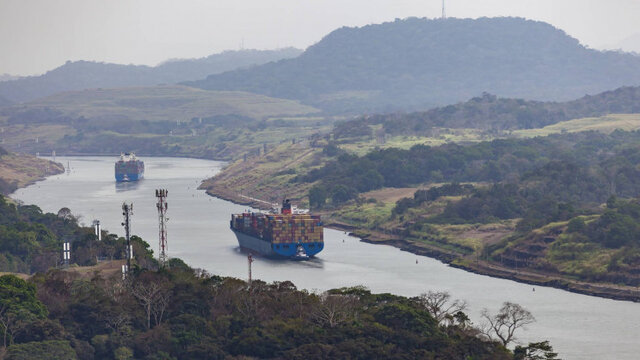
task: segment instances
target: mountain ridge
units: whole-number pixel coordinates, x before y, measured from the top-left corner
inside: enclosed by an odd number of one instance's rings
[[[114,88],[130,86],[145,86],[176,83],[182,81],[201,78],[210,74],[261,64],[287,57],[296,56],[302,51],[291,47],[277,50],[253,50],[227,51],[196,59],[178,59],[165,61],[156,66],[116,64],[82,60],[73,62],[69,61],[63,65],[38,76],[32,76],[0,82],[0,96],[12,102],[25,102],[48,96],[58,92],[82,90],[92,88]]]
[[[259,93],[271,96],[296,99],[334,113],[409,111],[420,110],[465,100],[485,91],[505,97],[520,97],[529,99],[562,101],[623,86],[640,84],[640,57],[617,52],[601,52],[587,48],[561,30],[547,23],[519,18],[504,17],[472,19],[423,19],[413,18],[355,28],[343,27],[332,32],[297,57],[246,69],[211,75],[205,79],[184,84],[210,90],[239,90]]]

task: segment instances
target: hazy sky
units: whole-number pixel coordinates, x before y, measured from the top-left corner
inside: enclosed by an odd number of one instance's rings
[[[248,48],[269,49],[290,46],[304,48],[318,41],[330,31],[343,26],[359,26],[413,16],[431,18],[440,16],[442,0],[152,0],[0,0],[0,73],[19,75],[38,74],[59,66],[67,60],[85,60],[154,65],[168,58],[182,58],[199,57],[229,49]],[[640,31],[640,0],[447,0],[446,9],[448,17],[468,18],[503,16],[517,16],[549,22],[590,47],[599,48],[605,45],[615,45]]]

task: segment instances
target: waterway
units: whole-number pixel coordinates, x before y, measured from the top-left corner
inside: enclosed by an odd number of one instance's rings
[[[411,254],[389,246],[367,244],[338,230],[325,229],[325,250],[312,260],[299,262],[279,261],[257,258],[253,265],[253,276],[269,282],[291,280],[300,288],[317,291],[347,286],[363,285],[375,292],[387,292],[407,296],[415,296],[430,290],[450,292],[453,297],[466,300],[469,305],[468,313],[475,323],[480,323],[480,313],[484,307],[495,313],[504,301],[519,303],[533,313],[537,321],[519,334],[520,342],[549,340],[562,359],[638,359],[640,355],[640,304],[593,297],[474,274],[450,267],[436,260]],[[70,165],[71,170],[15,192],[12,197],[28,204],[35,204],[48,212],[56,212],[62,207],[69,207],[73,214],[81,216],[80,223],[90,224],[95,219],[101,220],[102,228],[123,235],[121,206],[124,201],[133,203],[132,231],[150,243],[157,253],[158,221],[154,189],[168,189],[168,224],[169,256],[180,258],[193,267],[206,269],[209,273],[246,279],[248,271],[246,254],[240,251],[235,237],[228,227],[230,214],[243,211],[245,207],[212,197],[197,189],[200,181],[217,173],[224,164],[220,162],[185,158],[145,158],[146,178],[138,183],[116,184],[113,176],[114,157],[58,157],[57,161]]]

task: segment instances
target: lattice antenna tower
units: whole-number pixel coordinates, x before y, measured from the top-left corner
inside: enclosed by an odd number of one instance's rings
[[[441,17],[442,19],[446,19],[445,2],[445,0],[442,0],[442,15]]]
[[[132,246],[130,240],[130,219],[133,214],[133,204],[127,204],[125,201],[122,206],[124,221],[122,225],[125,229],[125,233],[127,246],[126,251],[127,262],[126,269],[123,269],[123,275],[129,272],[131,268],[131,260],[133,256]]]
[[[249,254],[248,257],[248,285],[251,286],[252,282],[252,264],[254,261],[252,254]]]
[[[166,224],[169,219],[166,215],[168,209],[168,205],[166,199],[168,192],[166,189],[157,189],[156,192],[157,202],[157,206],[159,222],[159,252],[158,261],[162,267],[166,266],[168,259],[168,250],[167,229]]]

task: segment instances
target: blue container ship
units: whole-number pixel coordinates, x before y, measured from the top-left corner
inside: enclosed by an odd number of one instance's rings
[[[144,176],[144,162],[137,159],[134,153],[122,153],[119,160],[115,164],[115,176],[116,182],[131,182],[141,180]]]
[[[253,251],[267,257],[300,260],[309,259],[324,249],[323,232],[323,225],[319,216],[314,216],[304,212],[292,211],[290,200],[284,200],[280,212],[264,213],[247,212],[240,214],[233,214],[229,226],[236,236],[241,247],[248,250]]]

